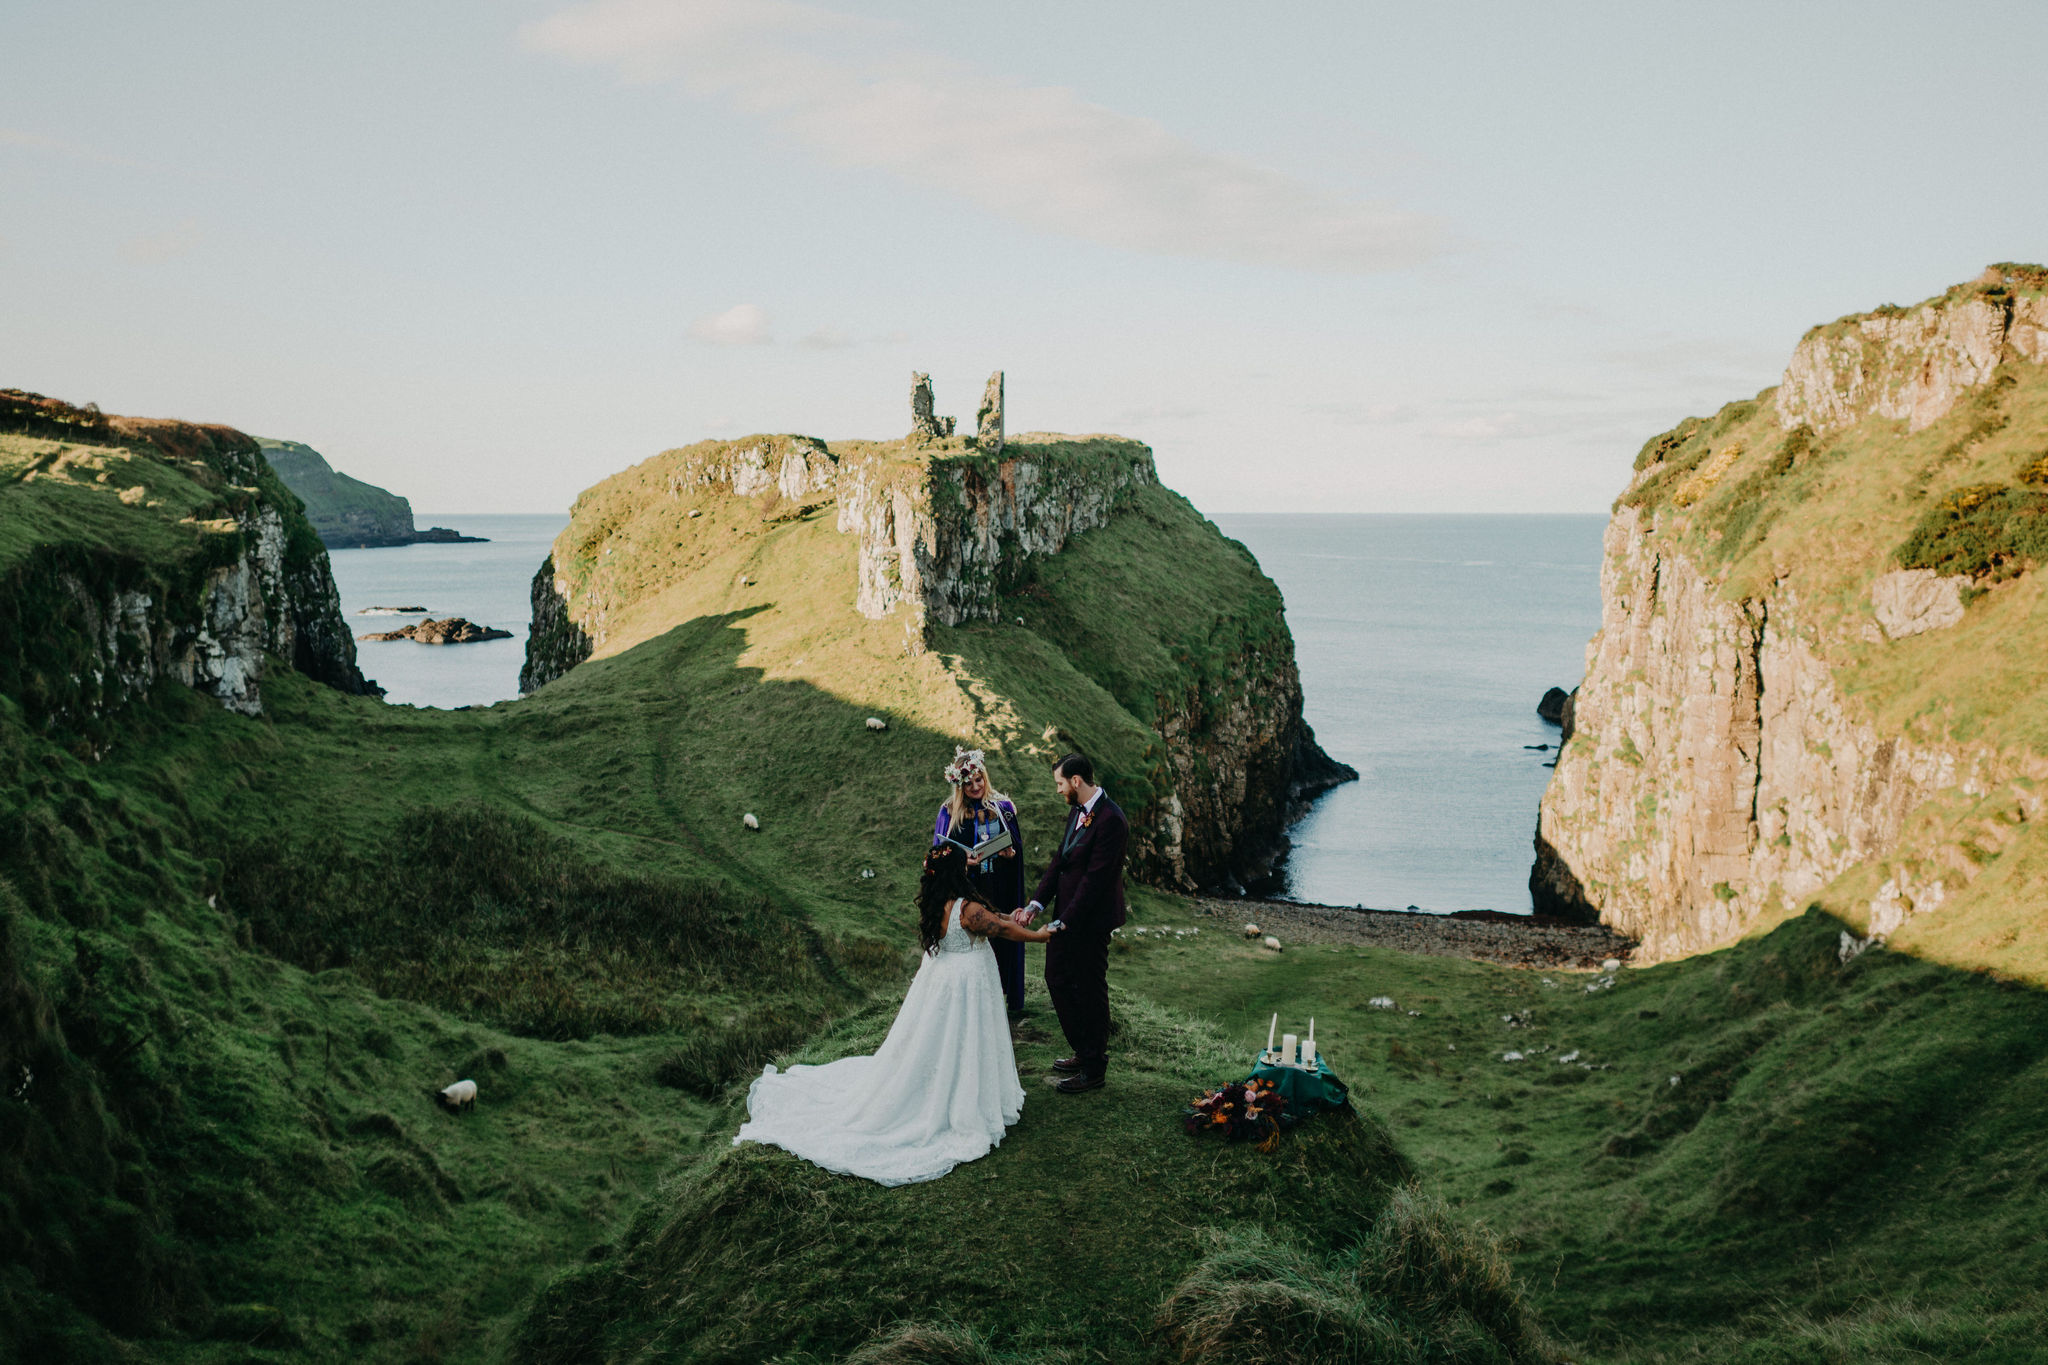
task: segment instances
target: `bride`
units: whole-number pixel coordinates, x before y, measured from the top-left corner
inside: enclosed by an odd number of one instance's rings
[[[962,1162],[978,1159],[999,1142],[1020,1115],[1025,1093],[1018,1079],[996,960],[987,940],[997,936],[1025,942],[1047,942],[1053,932],[1025,929],[978,902],[967,878],[965,850],[946,842],[925,857],[918,901],[923,960],[880,1050],[819,1066],[799,1065],[782,1074],[770,1064],[749,1090],[749,1117],[733,1141],[770,1143],[836,1173],[860,1176],[890,1187],[937,1178]]]

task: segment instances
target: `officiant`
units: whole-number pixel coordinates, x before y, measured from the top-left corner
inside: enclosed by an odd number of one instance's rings
[[[992,910],[1005,915],[1024,904],[1023,840],[1016,807],[1009,798],[993,790],[988,780],[983,751],[956,748],[955,758],[943,774],[953,790],[937,812],[932,845],[951,841],[973,851],[1006,833],[1008,845],[969,865],[969,883]],[[1015,1018],[1024,1008],[1025,943],[998,938],[991,941],[1008,1010]]]

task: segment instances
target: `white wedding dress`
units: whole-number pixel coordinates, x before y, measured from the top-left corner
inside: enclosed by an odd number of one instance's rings
[[[948,910],[948,929],[936,952],[925,956],[886,1038],[876,1054],[849,1057],[821,1066],[798,1065],[781,1074],[771,1063],[751,1087],[748,1099],[749,1120],[738,1131],[733,1144],[751,1141],[775,1145],[828,1170],[894,1186],[936,1179],[961,1162],[976,1160],[1002,1141],[1007,1127],[1019,1119],[1025,1096],[1019,1081],[996,960],[988,943],[959,925],[960,901]]]

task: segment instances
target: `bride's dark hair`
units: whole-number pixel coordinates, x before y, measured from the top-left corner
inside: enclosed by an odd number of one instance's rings
[[[947,931],[947,908],[956,899],[978,900],[978,896],[968,880],[965,851],[956,844],[947,841],[931,849],[925,857],[917,900],[919,912],[919,930],[922,949],[927,955],[936,952]]]

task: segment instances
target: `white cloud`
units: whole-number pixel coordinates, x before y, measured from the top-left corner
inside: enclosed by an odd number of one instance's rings
[[[190,253],[200,244],[200,234],[196,222],[187,219],[164,232],[133,237],[121,243],[118,249],[119,256],[124,262],[147,265],[159,264]]]
[[[1266,168],[1188,144],[1154,121],[1093,104],[1068,87],[1031,86],[907,44],[896,27],[789,0],[590,0],[521,27],[527,48],[586,65],[609,66],[631,83],[677,80],[690,94],[769,119],[837,166],[884,170],[918,186],[942,186],[1004,219],[1060,234],[1139,251],[1342,273],[1388,270],[1426,261],[1445,250],[1445,230],[1432,218],[1347,197]]]
[[[728,346],[766,344],[772,340],[769,315],[761,306],[749,303],[740,303],[722,312],[698,318],[691,323],[689,330],[692,337],[712,344]]]

